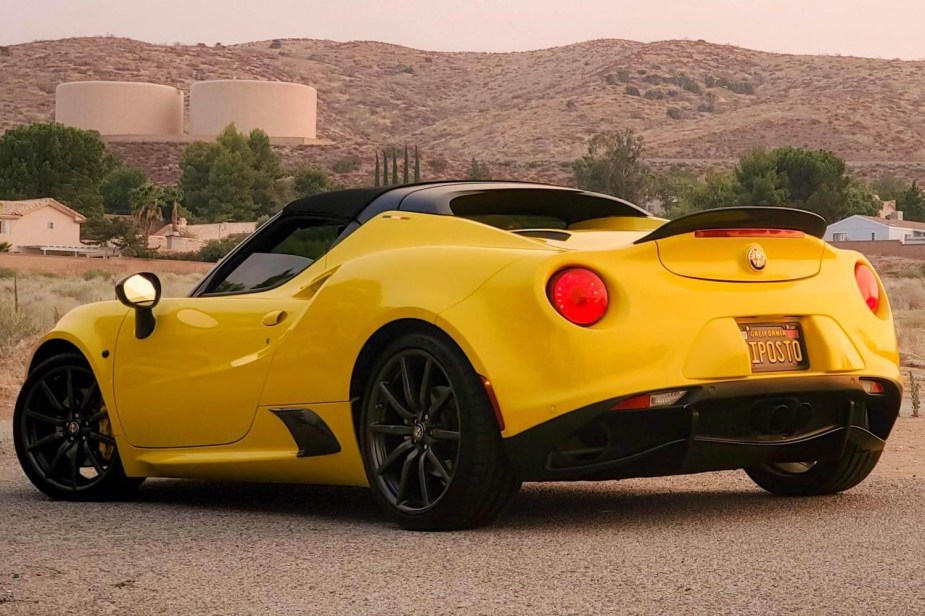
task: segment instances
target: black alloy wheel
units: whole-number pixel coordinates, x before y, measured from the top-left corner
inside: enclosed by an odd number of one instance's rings
[[[96,378],[80,355],[61,355],[46,361],[30,374],[19,396],[14,416],[14,439],[18,457],[24,471],[35,486],[53,498],[73,500],[95,500],[115,497],[140,484],[141,480],[126,478],[120,462],[107,411]]]
[[[367,425],[371,454],[380,488],[392,504],[403,512],[420,512],[435,506],[447,491],[453,479],[458,460],[460,433],[459,413],[455,392],[442,366],[429,353],[411,348],[395,355],[381,369],[370,400],[373,421]]]
[[[407,333],[388,345],[373,368],[362,401],[359,431],[361,451],[368,481],[375,498],[383,509],[404,527],[413,530],[448,530],[475,527],[489,522],[501,512],[520,485],[513,474],[505,454],[495,413],[481,380],[462,351],[452,341],[436,333]]]

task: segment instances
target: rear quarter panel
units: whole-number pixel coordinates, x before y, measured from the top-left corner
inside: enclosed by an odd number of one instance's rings
[[[434,324],[440,311],[464,300],[494,274],[531,252],[556,252],[530,240],[476,223],[444,216],[392,212],[371,220],[327,254],[325,265],[327,280],[311,299],[311,305],[281,343],[275,355],[261,403],[265,405],[347,401],[350,395],[350,381],[354,365],[364,344],[384,325],[402,319],[417,319]]]

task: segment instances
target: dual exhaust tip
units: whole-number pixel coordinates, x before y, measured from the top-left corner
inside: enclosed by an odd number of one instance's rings
[[[810,422],[813,412],[813,405],[807,402],[778,402],[762,402],[754,407],[751,416],[752,429],[758,434],[777,435],[792,435],[805,428]]]

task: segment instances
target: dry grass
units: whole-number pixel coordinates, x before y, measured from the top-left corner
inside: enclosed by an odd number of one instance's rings
[[[75,307],[86,303],[114,299],[113,288],[116,275],[105,271],[87,272],[82,276],[68,277],[37,274],[17,274],[7,270],[0,272],[0,417],[9,411],[21,381],[24,365],[35,342],[42,333],[52,328],[58,318]],[[202,276],[198,274],[182,274],[160,273],[165,296],[181,296],[186,294]],[[18,294],[18,310],[15,299]]]

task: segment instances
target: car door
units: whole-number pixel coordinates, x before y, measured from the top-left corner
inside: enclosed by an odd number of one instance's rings
[[[311,302],[294,294],[303,279],[308,280],[323,271],[323,256],[345,226],[327,221],[280,218],[270,223],[220,265],[193,297],[165,299],[153,309],[156,320],[154,332],[140,340],[135,334],[135,314],[131,312],[122,324],[114,353],[114,379],[116,406],[128,440],[137,447],[183,447],[227,444],[241,439],[250,428],[277,343],[298,320]]]

